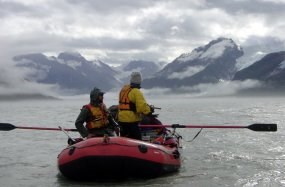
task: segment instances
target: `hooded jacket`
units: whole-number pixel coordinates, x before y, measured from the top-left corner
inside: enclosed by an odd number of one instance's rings
[[[107,113],[107,110],[105,104],[101,101],[98,98],[100,94],[104,94],[101,90],[95,87],[91,92],[90,95],[90,104],[86,105],[83,106],[80,113],[77,118],[75,122],[75,125],[79,132],[82,137],[87,137],[89,132],[88,131],[86,127],[84,127],[84,123],[86,122],[88,123],[94,116],[90,110],[91,107],[91,109],[95,107],[97,108],[101,108],[103,113],[103,111]],[[90,106],[89,108],[86,106]],[[104,119],[105,122],[106,119]],[[105,116],[103,117],[106,118]]]

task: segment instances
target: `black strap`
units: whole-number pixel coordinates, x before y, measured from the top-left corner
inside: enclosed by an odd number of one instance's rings
[[[186,142],[192,142],[197,136],[198,138],[198,136],[201,132],[203,128],[201,128],[199,132],[196,134],[192,140]]]

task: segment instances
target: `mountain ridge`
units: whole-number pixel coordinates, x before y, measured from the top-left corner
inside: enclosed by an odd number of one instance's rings
[[[145,80],[144,84],[146,88],[161,87],[166,87],[175,88],[183,86],[191,86],[203,83],[216,83],[221,79],[230,80],[235,72],[236,70],[235,63],[236,65],[236,59],[242,56],[243,52],[241,48],[234,43],[232,39],[223,38],[219,38],[214,40],[203,46],[196,48],[190,53],[181,55],[159,72],[157,77],[150,79]],[[180,75],[184,76],[179,78],[179,74]],[[174,71],[177,74],[173,74]]]
[[[217,84],[224,81],[243,81],[249,79],[260,81],[265,84],[277,86],[284,85],[285,73],[284,51],[277,52],[264,55],[261,59],[242,69],[237,68],[238,59],[244,56],[243,48],[237,45],[232,39],[228,38],[220,37],[194,49],[189,53],[183,53],[176,58],[171,62],[163,66],[156,62],[140,60],[134,60],[123,66],[115,68],[99,60],[86,60],[79,52],[65,52],[59,53],[57,57],[51,56],[46,56],[40,53],[34,53],[15,56],[13,59],[16,63],[18,68],[26,68],[30,69],[30,73],[25,77],[25,80],[46,84],[57,84],[61,88],[65,90],[70,90],[71,93],[76,94],[88,93],[95,86],[107,91],[120,88],[123,84],[128,83],[130,75],[132,71],[140,71],[144,79],[142,87],[147,89],[154,88],[166,88],[173,89],[196,86],[202,84]],[[256,76],[258,73],[262,75],[265,74],[269,77]]]

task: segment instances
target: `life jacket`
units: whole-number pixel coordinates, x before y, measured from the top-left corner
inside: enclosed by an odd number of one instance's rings
[[[102,128],[107,126],[109,122],[108,123],[107,113],[103,107],[103,105],[99,106],[101,107],[96,107],[90,104],[83,106],[88,109],[91,115],[91,116],[86,122],[86,127],[88,130]]]
[[[125,85],[120,92],[119,97],[119,104],[118,106],[119,110],[129,110],[135,112],[136,112],[136,107],[135,103],[131,102],[128,96],[128,95],[132,89],[130,86],[131,85]]]

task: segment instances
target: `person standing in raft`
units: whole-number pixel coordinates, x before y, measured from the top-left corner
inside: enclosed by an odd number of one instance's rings
[[[113,130],[108,119],[109,115],[106,107],[104,103],[103,102],[103,98],[104,92],[103,92],[99,89],[95,87],[90,93],[90,103],[82,107],[81,111],[76,120],[75,125],[80,134],[83,138],[99,137],[107,135],[110,136],[114,136]],[[86,126],[84,126],[84,123],[86,123]]]
[[[139,123],[142,119],[142,115],[147,115],[151,113],[152,111],[151,107],[148,105],[141,91],[140,91],[142,79],[141,74],[138,72],[133,72],[131,75],[130,80],[130,84],[124,86],[121,90],[119,95],[118,118],[118,122],[121,128],[121,136],[127,137],[140,140],[142,139],[140,129],[138,125]]]

